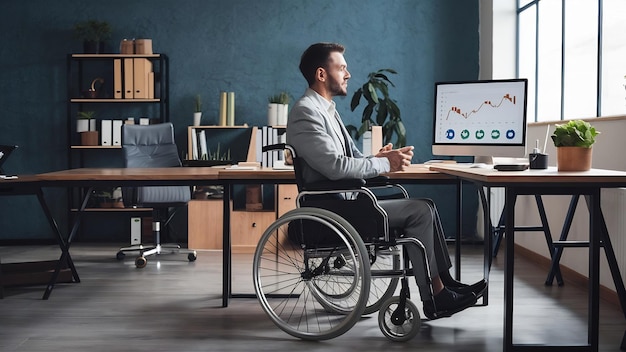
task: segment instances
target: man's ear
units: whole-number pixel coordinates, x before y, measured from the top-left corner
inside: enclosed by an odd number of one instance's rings
[[[326,72],[324,68],[320,67],[316,70],[316,79],[321,82],[324,82],[326,78]]]

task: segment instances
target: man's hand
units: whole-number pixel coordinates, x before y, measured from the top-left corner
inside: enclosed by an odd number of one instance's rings
[[[389,160],[390,166],[390,172],[401,171],[405,170],[411,163],[411,160],[413,156],[413,146],[408,146],[398,149],[392,149],[392,144],[388,144],[382,148],[376,156],[377,157],[385,157]]]

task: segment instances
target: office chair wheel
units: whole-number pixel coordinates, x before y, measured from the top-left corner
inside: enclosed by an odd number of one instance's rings
[[[394,296],[383,303],[380,308],[378,318],[378,323],[382,332],[389,340],[397,342],[404,342],[409,340],[416,336],[420,329],[421,323],[420,313],[414,303],[407,299],[405,301],[404,313],[400,309],[400,297]]]
[[[135,264],[137,268],[144,268],[147,264],[147,259],[145,258],[146,257],[140,256],[135,259]]]
[[[290,211],[279,218],[265,230],[256,248],[253,264],[253,281],[256,293],[262,307],[274,323],[281,329],[292,336],[308,340],[321,340],[334,338],[348,331],[360,318],[365,308],[369,294],[370,283],[369,258],[363,241],[350,224],[338,215],[323,209],[304,207]]]
[[[371,279],[370,292],[367,304],[363,314],[368,315],[377,312],[383,303],[393,296],[396,290],[399,281],[399,277],[385,277],[384,275],[378,276],[376,272],[383,272],[396,271],[400,270],[401,261],[400,250],[396,247],[391,247],[384,249],[377,250],[375,261],[371,264]]]
[[[116,259],[119,260],[123,260],[125,257],[125,253],[122,251],[118,251],[116,255]]]
[[[191,262],[195,261],[197,259],[197,255],[194,251],[194,253],[189,253],[188,256],[188,261]]]

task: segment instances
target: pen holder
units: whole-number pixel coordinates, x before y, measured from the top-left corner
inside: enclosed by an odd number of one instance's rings
[[[548,160],[548,156],[547,154],[535,153],[530,153],[529,156],[529,163],[530,169],[547,169]]]

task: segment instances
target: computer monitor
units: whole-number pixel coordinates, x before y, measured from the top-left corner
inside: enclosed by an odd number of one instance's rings
[[[435,87],[434,118],[432,153],[436,156],[514,157],[524,157],[526,153],[527,99],[527,79],[507,79],[501,80],[461,81],[453,82],[436,82]]]

